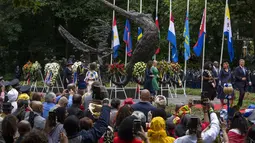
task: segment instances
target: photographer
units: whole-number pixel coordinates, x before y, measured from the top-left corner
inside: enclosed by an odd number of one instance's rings
[[[63,124],[67,114],[66,108],[64,107],[60,107],[52,111],[49,112],[49,116],[47,120],[46,119],[46,124],[45,131],[48,135],[48,142],[51,143],[58,143],[60,140],[60,134],[61,132],[65,132],[63,126]]]
[[[85,98],[85,108],[86,108],[85,112],[85,116],[90,118],[91,119],[95,122],[99,117],[100,116],[101,106],[103,99],[108,98],[108,92],[104,86],[102,86],[100,82],[95,81],[92,85],[92,95]]]
[[[210,125],[205,129],[203,131],[201,135],[202,139],[204,142],[205,143],[212,143],[217,137],[220,131],[220,123],[216,114],[214,111],[213,107],[214,106],[210,103],[205,105],[207,106],[204,109],[204,116],[206,120],[206,117],[209,122],[209,120],[210,118]],[[209,119],[207,118],[209,117]]]
[[[17,118],[19,122],[22,120],[24,120],[26,112],[26,110],[28,106],[29,103],[28,100],[19,99],[17,102],[18,107],[16,111],[13,113],[11,114],[17,117],[15,118]]]
[[[79,119],[75,116],[72,115],[72,116],[67,117],[65,121],[64,122],[64,128],[67,134],[68,140],[69,143],[84,142],[89,143],[93,143],[97,142],[100,137],[106,132],[109,123],[110,117],[110,108],[108,104],[109,103],[109,99],[107,103],[105,99],[102,106],[102,105],[100,117],[98,119],[94,124],[92,128],[88,130],[83,130],[79,131],[80,126],[79,123]]]
[[[213,107],[211,103],[203,103],[204,105],[204,122],[208,122],[209,120],[210,118],[210,125],[202,131],[202,125],[201,127],[200,119],[197,117],[191,117],[188,124],[188,135],[186,135],[175,140],[175,143],[198,143],[196,142],[210,143],[214,142],[220,131],[220,124],[218,119],[216,113],[214,113]],[[207,117],[211,117],[209,118]],[[202,132],[201,134],[201,130]]]
[[[187,126],[188,130],[186,135],[178,138],[173,142],[175,143],[197,143],[197,140],[200,139],[201,135],[201,125],[200,120],[199,118],[195,116],[191,116],[189,119],[188,124]]]
[[[118,132],[118,136],[115,137],[113,143],[140,143],[144,142],[145,143],[149,143],[149,139],[146,136],[143,130],[142,131],[141,121],[139,124],[139,119],[135,116],[132,115],[125,118],[120,125]]]

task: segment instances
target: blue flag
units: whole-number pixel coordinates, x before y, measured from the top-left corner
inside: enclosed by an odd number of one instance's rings
[[[203,43],[204,37],[206,33],[206,27],[205,18],[206,14],[206,10],[205,8],[203,15],[200,27],[200,30],[198,40],[194,47],[193,46],[193,50],[196,55],[196,56],[200,56],[203,48]]]
[[[185,50],[184,51],[184,56],[186,62],[190,57],[190,41],[189,26],[189,15],[187,11],[185,22],[184,33],[183,37],[185,38],[184,45]]]
[[[132,55],[132,45],[131,30],[130,23],[128,19],[126,21],[124,33],[123,39],[126,44],[126,48],[127,54],[129,57]]]

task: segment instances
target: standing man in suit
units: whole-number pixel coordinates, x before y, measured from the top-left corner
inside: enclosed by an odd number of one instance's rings
[[[218,80],[219,70],[219,65],[217,61],[214,61],[212,70],[213,76],[214,78]]]
[[[238,104],[241,108],[242,105],[245,93],[247,90],[247,85],[249,84],[251,86],[250,76],[249,75],[246,67],[244,67],[245,65],[245,61],[242,59],[240,59],[239,61],[239,65],[240,66],[236,67],[235,71],[234,75],[235,73],[235,85],[236,87],[239,91],[239,100],[237,106]]]

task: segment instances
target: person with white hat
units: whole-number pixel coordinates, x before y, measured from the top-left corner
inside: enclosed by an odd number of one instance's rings
[[[19,94],[17,90],[16,89],[11,86],[13,86],[17,84],[17,81],[15,80],[11,82],[10,82],[6,89],[7,89],[8,92],[7,93],[8,102],[10,102],[12,104],[13,108],[11,112],[12,113],[16,111],[17,107],[17,99]]]

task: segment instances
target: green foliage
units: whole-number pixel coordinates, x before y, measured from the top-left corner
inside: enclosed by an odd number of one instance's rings
[[[4,74],[13,70],[15,65],[22,65],[29,60],[33,61],[37,60],[44,65],[44,58],[51,59],[55,56],[58,59],[72,55],[79,57],[82,53],[73,49],[59,34],[57,30],[58,25],[62,25],[73,35],[87,44],[97,48],[106,47],[110,47],[111,43],[111,34],[110,36],[112,17],[112,10],[106,7],[98,1],[92,0],[0,0],[0,48],[0,60],[5,62],[0,63],[0,66],[5,67],[0,69],[0,73]],[[250,38],[255,39],[255,20],[254,16],[255,12],[255,0],[240,0],[238,1],[230,1],[230,8],[234,41],[234,46],[236,55],[235,60],[237,61],[241,55],[241,48],[244,42],[236,40],[237,36],[237,31],[239,31],[239,36],[243,38]],[[206,53],[206,59],[213,60],[219,60],[223,27],[225,2],[221,0],[212,0],[208,1],[207,22]],[[179,60],[182,65],[183,62],[183,36],[184,22],[186,10],[186,0],[173,0],[172,10],[175,21],[175,25],[179,55]],[[160,38],[160,43],[161,51],[157,58],[159,60],[168,58],[168,41],[166,40],[169,23],[169,0],[159,1],[159,8]],[[200,23],[204,6],[204,1],[200,0],[190,0],[190,38],[191,52],[193,46],[197,40]],[[124,61],[124,41],[122,43],[124,26],[126,18],[116,13],[117,22],[121,44],[119,51],[119,58],[115,61]],[[149,13],[155,19],[155,8],[156,0],[143,1],[143,13]],[[200,67],[201,57],[195,57],[193,53],[191,58],[188,62],[188,68],[196,67]],[[137,40],[137,26],[131,20],[133,44],[133,49]],[[130,0],[130,9],[139,12],[139,0]],[[124,9],[127,7],[126,1],[117,0],[116,5]],[[224,59],[228,59],[227,46],[226,41],[224,47]],[[91,55],[91,60],[96,60],[95,55]],[[254,48],[252,43],[250,48]],[[102,21],[98,23],[97,19]]]

